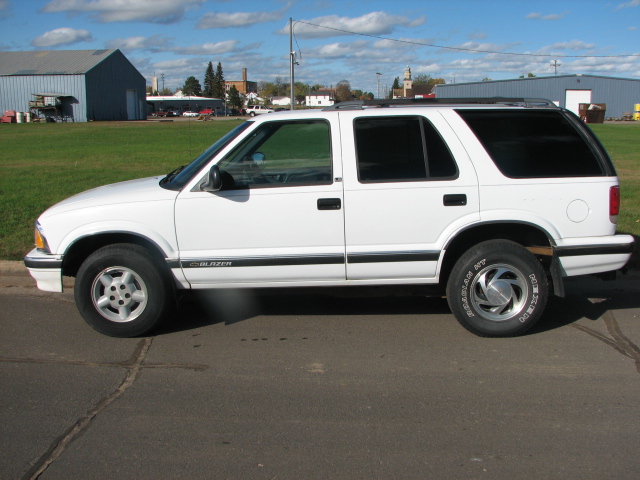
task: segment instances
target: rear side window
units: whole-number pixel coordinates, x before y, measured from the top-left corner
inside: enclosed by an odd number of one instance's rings
[[[584,177],[605,175],[603,166],[596,152],[585,138],[565,115],[558,111],[538,111],[458,110],[457,112],[470,127],[504,176],[515,178]]]
[[[457,166],[446,144],[432,125],[422,116],[390,116],[388,117],[373,117],[357,118],[354,122],[355,137],[359,180],[361,183],[402,182],[451,179],[457,177]]]

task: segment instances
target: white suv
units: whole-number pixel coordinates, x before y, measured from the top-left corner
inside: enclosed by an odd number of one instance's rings
[[[265,106],[259,105],[251,105],[246,108],[246,110],[247,114],[253,117],[257,115],[268,113],[273,113],[274,109],[269,108]]]
[[[340,104],[330,108],[261,116],[239,125],[189,164],[169,174],[102,187],[72,197],[43,212],[36,225],[36,248],[24,258],[40,289],[62,292],[62,275],[76,276],[74,294],[80,313],[94,329],[112,336],[141,336],[156,327],[173,310],[177,291],[185,289],[323,286],[425,285],[446,296],[454,315],[465,328],[481,336],[512,336],[526,331],[542,316],[550,292],[563,296],[563,277],[616,271],[625,266],[634,247],[633,236],[615,234],[619,205],[618,179],[611,161],[595,136],[577,117],[547,101],[516,99],[435,99],[412,102],[375,101]]]

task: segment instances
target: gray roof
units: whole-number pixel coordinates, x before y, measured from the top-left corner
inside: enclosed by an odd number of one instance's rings
[[[87,72],[118,50],[112,49],[102,50],[62,50],[6,51],[0,51],[0,75],[5,76],[30,75],[66,75],[83,74]]]

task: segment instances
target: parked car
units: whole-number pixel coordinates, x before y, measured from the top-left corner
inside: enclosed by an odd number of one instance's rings
[[[466,329],[481,336],[511,336],[524,333],[541,318],[550,294],[564,296],[563,277],[591,274],[611,277],[628,262],[635,243],[631,235],[615,235],[620,206],[619,182],[611,159],[591,130],[576,116],[546,100],[504,99],[468,99],[447,103],[448,99],[344,102],[329,108],[260,116],[241,123],[192,162],[164,175],[97,188],[62,201],[44,212],[35,224],[35,248],[24,259],[40,290],[62,292],[62,275],[75,276],[74,297],[81,315],[93,328],[107,335],[126,337],[147,334],[170,316],[180,290],[277,287],[419,286],[434,295],[445,295],[455,317]]]
[[[190,111],[186,111],[182,113],[182,116],[187,117],[195,117],[199,116],[199,114],[198,112]]]
[[[254,116],[267,113],[272,113],[275,111],[274,110],[265,106],[259,105],[249,105],[251,106],[247,106],[246,110],[247,114],[253,117]]]
[[[214,110],[210,108],[206,108],[199,111],[199,115],[212,115],[214,114]]]

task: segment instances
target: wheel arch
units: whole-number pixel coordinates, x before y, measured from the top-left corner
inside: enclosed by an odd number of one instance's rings
[[[547,274],[551,277],[556,293],[562,292],[561,280],[560,276],[555,274],[553,265],[554,259],[552,247],[555,243],[551,235],[539,226],[524,222],[511,222],[505,221],[480,224],[476,224],[460,231],[446,243],[440,269],[440,285],[446,285],[454,265],[459,258],[470,248],[479,243],[490,240],[510,240],[517,243],[530,250],[540,261]]]
[[[129,232],[105,232],[96,234],[84,236],[74,241],[67,249],[65,253],[62,268],[63,275],[68,276],[76,276],[78,270],[83,262],[94,252],[106,246],[120,243],[129,244],[134,244],[143,247],[148,250],[155,260],[161,265],[166,266],[166,262],[167,256],[161,247],[155,242],[147,237],[137,234]]]

